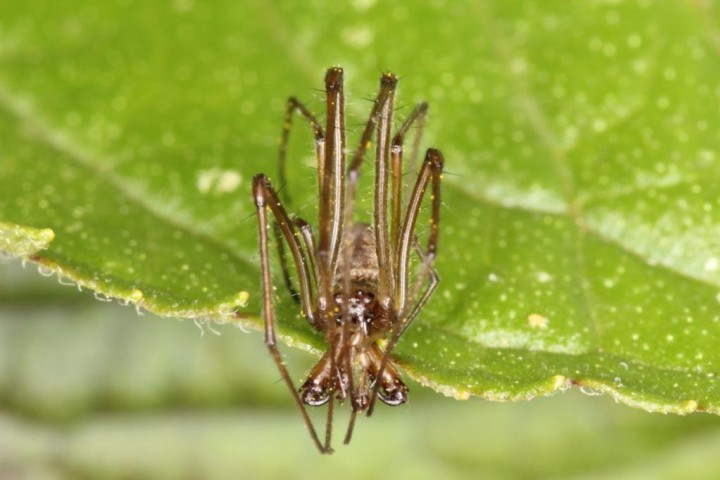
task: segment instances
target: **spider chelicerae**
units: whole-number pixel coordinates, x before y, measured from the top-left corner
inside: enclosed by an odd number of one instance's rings
[[[437,287],[439,279],[433,265],[437,253],[440,207],[440,186],[444,161],[440,150],[428,149],[417,174],[413,189],[405,202],[403,194],[403,157],[405,140],[412,128],[416,132],[414,152],[419,141],[428,106],[424,102],[417,105],[393,137],[392,128],[397,77],[390,73],[381,74],[379,91],[361,135],[360,143],[346,168],[345,127],[345,105],[342,68],[327,69],[325,78],[326,123],[324,128],[307,108],[294,97],[288,99],[280,150],[279,189],[284,193],[286,153],[293,116],[298,114],[306,120],[314,131],[317,163],[319,212],[317,235],[306,221],[289,215],[278,193],[264,174],[257,174],[253,181],[253,198],[257,208],[262,279],[265,341],[300,410],[313,441],[320,453],[331,453],[334,402],[349,400],[352,410],[344,442],[349,444],[358,412],[372,413],[377,398],[390,406],[407,402],[408,388],[401,379],[391,354],[400,336],[416,317]],[[268,231],[271,225],[276,239],[284,280],[309,324],[323,335],[329,347],[299,388],[295,387],[277,347],[273,303],[273,284],[271,276]],[[374,136],[375,140],[374,210],[371,224],[354,222],[355,204],[361,166]],[[429,186],[430,190],[430,225],[425,248],[418,239],[416,224]],[[322,442],[305,407],[328,404],[325,437]],[[285,247],[289,250],[298,288],[294,284]],[[268,209],[274,218],[269,222]]]

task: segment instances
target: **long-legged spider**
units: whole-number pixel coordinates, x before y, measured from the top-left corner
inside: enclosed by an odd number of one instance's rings
[[[280,184],[284,187],[286,151],[293,115],[298,112],[314,129],[318,173],[319,220],[317,240],[307,221],[289,216],[277,192],[263,173],[253,179],[253,197],[257,208],[262,279],[265,341],[300,410],[313,441],[321,453],[332,453],[331,443],[334,399],[341,403],[349,397],[352,411],[344,442],[349,443],[358,411],[372,413],[376,398],[389,405],[400,405],[407,401],[408,389],[401,379],[391,356],[394,345],[431,296],[439,280],[433,265],[436,255],[439,230],[440,196],[443,156],[439,150],[428,149],[408,201],[402,201],[404,139],[413,125],[420,131],[427,111],[427,103],[419,103],[392,138],[391,133],[397,77],[390,73],[381,75],[379,92],[363,131],[360,143],[346,171],[345,127],[343,73],[342,68],[330,68],[325,75],[326,105],[326,125],[324,129],[306,107],[294,97],[288,99],[280,151]],[[285,281],[310,325],[323,334],[329,347],[299,389],[295,387],[277,347],[272,299],[273,291],[268,246],[268,208],[274,216],[273,224]],[[354,222],[354,207],[361,165],[372,140],[374,129],[376,133],[376,149],[374,191],[374,212],[372,225]],[[416,224],[428,185],[432,188],[430,226],[426,248],[422,249],[416,233]],[[324,443],[319,437],[305,407],[328,403]],[[283,243],[289,247],[299,288],[293,287]],[[410,267],[412,254],[417,255],[416,278],[411,280]],[[387,340],[383,351],[378,343]]]

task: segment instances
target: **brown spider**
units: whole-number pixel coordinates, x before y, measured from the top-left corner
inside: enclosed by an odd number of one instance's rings
[[[408,202],[404,205],[402,192],[403,144],[412,125],[418,127],[417,146],[427,109],[427,103],[418,104],[395,135],[391,138],[395,90],[398,78],[389,72],[380,77],[380,89],[349,167],[346,172],[343,73],[342,68],[330,68],[325,75],[326,125],[324,129],[304,105],[292,96],[288,101],[280,150],[280,185],[285,186],[285,156],[293,115],[297,111],[314,129],[318,170],[319,236],[317,240],[308,223],[298,218],[290,218],[277,193],[263,173],[253,179],[253,197],[257,208],[262,279],[265,341],[302,414],[313,441],[321,453],[330,453],[334,398],[341,402],[349,398],[352,410],[344,443],[349,443],[357,413],[365,411],[371,415],[377,397],[390,406],[407,402],[408,389],[401,379],[390,355],[393,347],[433,293],[439,280],[433,265],[437,250],[443,157],[439,150],[428,149]],[[273,293],[268,246],[268,208],[274,216],[274,227],[285,283],[300,305],[302,313],[312,327],[322,333],[329,347],[300,388],[296,389],[276,345],[275,321],[272,303]],[[371,146],[374,129],[377,137],[376,145],[373,224],[354,223],[354,207],[360,170],[366,151]],[[431,223],[426,249],[422,250],[416,234],[416,223],[427,186],[431,184]],[[328,408],[324,443],[321,442],[305,407],[327,404]],[[289,248],[296,273],[298,290],[292,284],[283,242]],[[409,271],[413,251],[419,259],[415,280],[411,281]],[[383,352],[378,343],[388,339]]]

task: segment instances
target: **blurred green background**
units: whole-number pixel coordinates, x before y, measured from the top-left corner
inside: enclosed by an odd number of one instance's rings
[[[0,479],[117,479],[340,478],[349,479],[498,478],[627,479],[716,478],[720,468],[720,418],[700,413],[685,417],[648,413],[620,405],[605,396],[589,396],[575,390],[528,402],[496,403],[475,399],[459,402],[411,383],[412,397],[408,405],[392,408],[382,406],[371,419],[359,418],[353,443],[347,448],[339,444],[333,457],[321,456],[314,449],[257,331],[247,334],[232,326],[214,326],[221,336],[192,323],[136,314],[134,308],[95,300],[92,294],[38,275],[32,264],[23,270],[17,260],[0,265]],[[295,378],[301,379],[312,359],[285,348]],[[344,428],[344,416],[336,424]]]

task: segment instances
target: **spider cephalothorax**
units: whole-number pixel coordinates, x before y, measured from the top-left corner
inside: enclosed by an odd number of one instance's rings
[[[314,129],[318,167],[319,226],[317,239],[308,222],[298,218],[291,219],[277,193],[264,174],[257,175],[253,182],[253,195],[258,214],[266,342],[301,411],[314,442],[322,453],[330,453],[333,402],[349,400],[353,411],[344,442],[349,443],[357,413],[366,411],[371,415],[376,397],[390,406],[407,402],[408,390],[395,367],[391,352],[400,336],[423,307],[437,286],[438,277],[433,267],[437,246],[443,156],[438,150],[428,149],[407,202],[402,201],[404,140],[411,127],[417,127],[417,145],[428,105],[420,103],[391,138],[396,77],[390,73],[381,75],[380,89],[356,150],[346,171],[343,69],[333,67],[327,71],[325,82],[327,101],[326,125],[324,129],[306,107],[293,97],[288,100],[280,153],[280,183],[285,184],[285,155],[293,114],[300,113]],[[271,212],[285,282],[309,323],[323,334],[329,348],[310,372],[305,383],[296,391],[276,345],[268,243],[268,208]],[[361,166],[374,134],[376,138],[374,211],[372,224],[354,223],[354,205]],[[417,219],[428,185],[431,189],[430,229],[425,250],[421,247],[416,231]],[[320,440],[304,405],[318,406],[329,404],[324,445]],[[289,247],[298,287],[293,286],[284,246]],[[416,258],[415,279],[410,278],[411,258]]]

